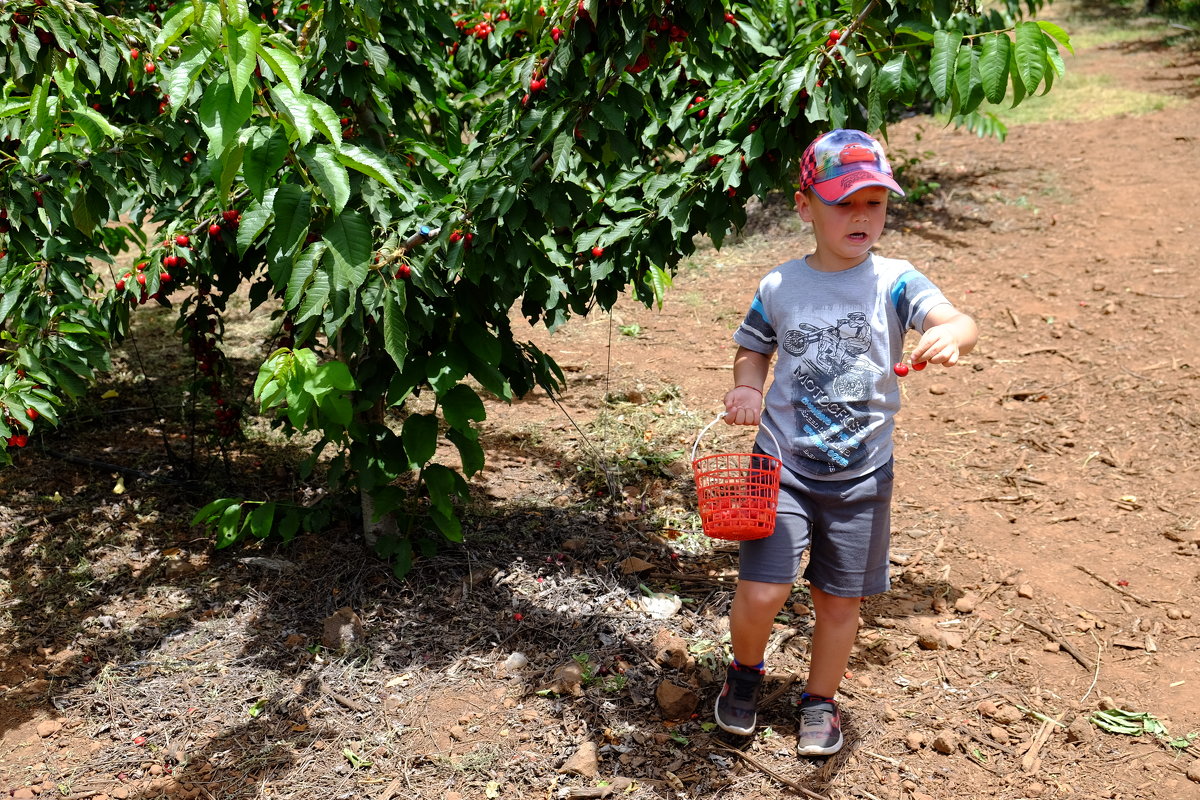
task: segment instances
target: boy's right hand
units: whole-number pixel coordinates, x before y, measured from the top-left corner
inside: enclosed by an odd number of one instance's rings
[[[738,386],[727,392],[724,398],[724,402],[726,413],[724,419],[727,424],[734,425],[756,425],[760,423],[763,395],[751,387],[747,386]]]

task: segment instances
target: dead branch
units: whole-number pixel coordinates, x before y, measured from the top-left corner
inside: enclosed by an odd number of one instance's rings
[[[1050,629],[1034,621],[1024,617],[1016,617],[1017,621],[1041,633],[1054,643],[1056,643],[1076,660],[1079,664],[1089,671],[1093,670],[1093,665],[1089,663],[1082,653],[1069,642]]]
[[[748,754],[742,751],[719,742],[714,741],[713,744],[720,749],[738,756],[747,763],[772,779],[813,800],[830,800],[827,796],[813,792],[793,781],[777,773]]]
[[[1109,588],[1133,600],[1143,606],[1153,608],[1153,603],[1104,578],[1085,566],[1079,565],[1075,567]]]

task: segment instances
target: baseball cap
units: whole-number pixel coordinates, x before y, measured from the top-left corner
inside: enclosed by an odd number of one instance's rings
[[[870,186],[883,186],[901,196],[905,194],[894,179],[891,167],[879,142],[864,132],[850,129],[835,129],[819,136],[807,147],[801,159],[800,191],[810,189],[826,204],[835,204],[859,189]]]

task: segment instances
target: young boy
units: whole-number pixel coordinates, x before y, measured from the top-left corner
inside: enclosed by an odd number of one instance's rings
[[[800,699],[799,755],[831,755],[842,747],[841,719],[835,698],[855,640],[862,597],[889,589],[888,556],[892,483],[892,433],[901,395],[898,382],[906,329],[922,331],[910,360],[915,370],[929,363],[952,366],[975,346],[978,328],[970,317],[956,310],[930,280],[905,261],[873,256],[871,248],[883,233],[889,192],[903,196],[878,141],[857,130],[834,130],[815,139],[803,153],[796,207],[801,218],[812,225],[817,246],[812,254],[783,264],[762,278],[749,311],[732,338],[739,345],[734,362],[734,387],[725,395],[726,423],[764,426],[779,440],[783,453],[775,454],[767,437],[759,435],[758,449],[779,456],[783,463],[777,521],[773,535],[741,543],[739,579],[729,618],[734,659],[715,709],[716,722],[727,731],[748,736],[754,731],[765,649],[775,616],[789,597],[804,549],[812,549],[804,578],[810,582],[815,619],[809,675]],[[763,392],[771,359],[778,352],[773,381],[764,398]]]

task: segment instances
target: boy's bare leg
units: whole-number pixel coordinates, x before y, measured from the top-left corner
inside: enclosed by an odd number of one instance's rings
[[[841,597],[829,594],[814,586],[810,586],[814,609],[815,621],[812,642],[812,654],[808,680],[805,691],[811,694],[832,698],[836,693],[845,672],[853,645],[856,640],[861,602],[861,597]]]
[[[735,659],[742,665],[753,666],[763,661],[765,651],[776,616],[790,595],[792,585],[749,581],[738,581],[730,613],[730,624],[731,642]]]

